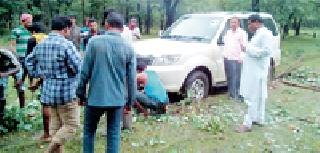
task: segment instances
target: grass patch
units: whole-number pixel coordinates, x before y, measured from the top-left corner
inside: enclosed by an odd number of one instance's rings
[[[8,35],[4,35],[0,36],[0,48],[3,47],[4,47],[8,46],[9,42],[9,40],[10,36]]]

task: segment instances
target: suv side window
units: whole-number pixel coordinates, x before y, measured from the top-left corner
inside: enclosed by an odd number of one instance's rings
[[[278,34],[277,30],[274,23],[272,19],[268,18],[270,19],[263,19],[264,26],[270,30],[271,32],[272,30],[273,36],[277,36]]]

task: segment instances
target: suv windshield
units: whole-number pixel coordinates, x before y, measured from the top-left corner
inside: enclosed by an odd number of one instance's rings
[[[188,15],[182,17],[175,22],[171,27],[162,34],[161,38],[166,39],[184,40],[189,40],[205,42],[210,42],[212,38],[216,33],[223,18],[212,17],[208,16],[194,16]]]

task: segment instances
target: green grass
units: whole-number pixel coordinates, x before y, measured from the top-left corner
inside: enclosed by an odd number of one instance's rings
[[[122,133],[121,152],[142,153],[153,153],[157,152],[162,153],[205,153],[222,152],[229,153],[238,152],[242,153],[261,152],[308,152],[312,153],[320,152],[320,93],[309,90],[286,86],[277,81],[273,83],[273,88],[269,90],[269,97],[267,101],[267,120],[268,124],[263,127],[254,126],[252,132],[243,134],[234,133],[234,128],[241,124],[246,108],[245,104],[240,104],[229,100],[224,93],[212,95],[204,102],[197,104],[194,103],[190,106],[184,106],[171,105],[169,108],[170,111],[168,115],[160,117],[160,119],[154,118],[145,119],[138,117],[137,122],[134,123],[134,128],[132,132],[125,131]],[[277,72],[285,71],[297,58],[301,54],[304,58],[300,66],[307,66],[319,72],[320,56],[320,38],[314,39],[309,34],[303,34],[298,37],[290,37],[282,42],[282,64],[277,68]],[[18,132],[9,134],[0,138],[0,152],[28,152],[39,153],[45,150],[47,144],[36,141],[36,137],[40,135],[42,131],[33,131],[31,132]],[[221,121],[219,122],[223,127],[223,132],[216,134],[214,130],[205,130],[197,127],[204,126],[207,122],[196,122],[194,118],[207,115],[220,117]],[[76,137],[66,143],[66,153],[81,152],[82,148],[82,126]],[[105,139],[102,135],[105,127],[103,118],[101,118],[101,122],[98,129],[95,149],[97,153],[104,152],[105,143]],[[9,104],[17,105],[15,92],[11,87],[9,91]],[[184,110],[179,113],[175,111],[180,109]],[[27,94],[30,100],[30,93]]]
[[[3,47],[4,47],[8,46],[9,40],[9,35],[3,35],[5,36],[0,35],[0,48]]]

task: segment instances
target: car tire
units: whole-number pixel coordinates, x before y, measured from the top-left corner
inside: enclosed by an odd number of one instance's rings
[[[203,99],[208,97],[209,89],[209,81],[208,77],[204,72],[200,71],[193,71],[187,78],[184,85],[184,95],[185,97],[194,99],[195,101],[199,101]]]

